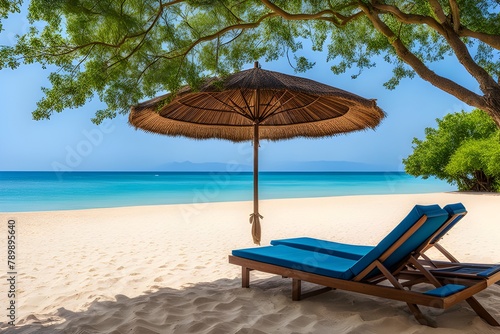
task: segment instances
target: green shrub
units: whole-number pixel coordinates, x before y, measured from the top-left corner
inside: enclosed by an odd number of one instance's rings
[[[437,129],[431,128],[425,128],[426,137],[424,141],[413,138],[414,152],[403,161],[405,169],[408,174],[425,178],[432,176],[445,180],[452,184],[457,184],[459,191],[493,191],[500,192],[500,131],[488,115],[483,111],[476,109],[469,113],[463,112],[446,115],[442,120],[437,120],[438,125]]]

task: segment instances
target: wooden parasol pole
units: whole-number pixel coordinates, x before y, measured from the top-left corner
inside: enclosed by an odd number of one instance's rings
[[[251,218],[252,228],[252,235],[254,243],[260,245],[261,235],[260,218],[264,218],[259,214],[258,183],[258,175],[259,171],[258,164],[259,139],[259,124],[255,122],[254,127],[254,136],[253,140],[254,152],[254,168],[253,172],[254,194],[254,211]]]
[[[254,162],[253,170],[254,202],[254,207],[253,214],[250,215],[250,222],[252,225],[252,235],[254,243],[260,245],[261,237],[261,233],[260,218],[264,218],[259,214],[258,199],[258,176],[259,170],[258,166],[259,136],[260,98],[260,90],[256,88],[254,98],[254,131],[253,140]],[[254,62],[254,67],[257,68],[259,67],[258,62]]]

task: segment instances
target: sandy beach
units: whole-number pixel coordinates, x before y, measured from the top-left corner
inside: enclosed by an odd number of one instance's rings
[[[7,326],[7,291],[9,287],[6,264],[2,264],[1,280],[0,331],[7,333],[60,333],[82,334],[105,333],[384,333],[500,333],[500,329],[489,326],[475,314],[465,302],[446,310],[421,307],[423,312],[436,320],[438,329],[421,326],[412,316],[404,303],[342,291],[334,291],[298,302],[291,301],[291,285],[288,279],[252,272],[251,289],[241,288],[240,268],[229,264],[227,258],[232,249],[253,247],[248,220],[252,202],[226,202],[63,211],[0,214],[0,258],[6,262],[8,219],[14,220],[17,238],[16,327]],[[302,236],[308,236],[349,243],[375,245],[417,204],[440,204],[462,202],[470,213],[440,242],[462,262],[500,263],[500,196],[487,194],[434,193],[425,194],[357,196],[272,200],[261,200],[262,228],[262,245],[267,245],[273,239]],[[495,285],[477,295],[478,299],[496,319],[500,321],[500,285]],[[436,258],[440,255],[429,253]]]

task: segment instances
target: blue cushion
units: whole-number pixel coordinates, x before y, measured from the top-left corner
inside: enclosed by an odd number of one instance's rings
[[[492,266],[492,267],[488,269],[478,273],[477,275],[481,277],[485,277],[486,278],[495,274],[500,271],[500,265],[496,265],[498,266]]]
[[[324,254],[281,245],[271,246],[233,250],[232,254],[236,256],[283,267],[336,278],[348,280],[352,278],[352,274],[349,269],[357,262],[354,260]]]
[[[453,215],[458,214],[463,214],[458,216],[457,215],[453,221],[449,223],[449,225],[434,238],[431,243],[434,243],[438,241],[452,228],[464,217],[464,213],[468,212],[467,211],[462,203],[456,203],[454,204],[450,204],[446,205],[443,209],[447,211],[450,217],[450,219]]]
[[[461,291],[467,287],[463,285],[452,284],[448,284],[441,287],[425,292],[424,293],[424,294],[433,296],[442,297],[446,297],[455,293]]]
[[[354,276],[358,275],[362,271],[370,264],[382,255],[386,251],[405,233],[424,215],[428,217],[427,221],[405,242],[390,256],[383,263],[387,268],[392,269],[392,267],[407,257],[410,253],[418,248],[422,243],[428,239],[441,227],[448,217],[448,213],[437,205],[430,205],[424,206],[420,205],[416,205],[410,212],[376,247],[357,262],[351,269]]]
[[[467,211],[462,203],[456,203],[452,204],[449,204],[442,208],[445,210],[451,215],[462,213],[466,213]]]
[[[475,275],[480,277],[487,278],[500,271],[500,265],[489,265],[485,264],[481,265],[477,264],[473,264],[469,266],[466,264],[461,264],[454,267],[448,267],[430,270],[434,273],[458,274]]]
[[[357,260],[361,258],[373,249],[375,246],[369,246],[345,244],[336,242],[307,237],[299,237],[297,238],[283,239],[270,241],[272,245],[282,245],[318,252],[350,259]]]

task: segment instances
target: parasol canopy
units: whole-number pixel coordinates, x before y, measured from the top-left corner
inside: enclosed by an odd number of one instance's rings
[[[175,136],[182,136],[198,139],[218,138],[238,142],[252,140],[254,148],[254,211],[250,216],[253,240],[256,244],[260,243],[260,215],[258,209],[258,148],[260,139],[279,140],[297,137],[323,137],[370,128],[375,128],[385,116],[384,112],[377,106],[375,100],[363,98],[355,94],[308,79],[261,69],[256,61],[254,68],[236,73],[223,78],[209,78],[196,90],[186,86],[179,90],[175,95],[166,94],[130,107],[129,124],[149,132]]]

